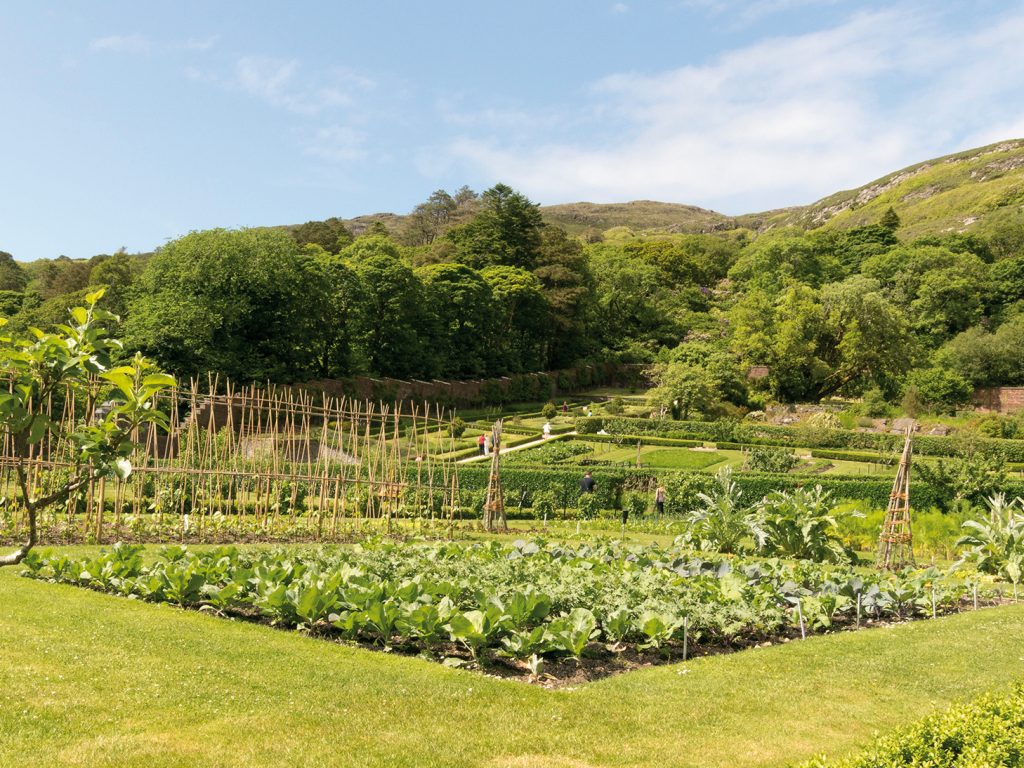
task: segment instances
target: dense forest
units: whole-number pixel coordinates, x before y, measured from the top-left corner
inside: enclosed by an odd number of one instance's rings
[[[976,386],[1024,383],[1024,215],[1019,204],[987,216],[985,228],[907,237],[892,206],[871,223],[841,228],[773,227],[763,231],[736,226],[704,233],[636,232],[624,226],[574,232],[545,221],[535,203],[501,183],[485,191],[436,192],[409,215],[364,226],[357,237],[339,218],[288,227],[192,232],[148,254],[115,253],[77,261],[65,257],[22,264],[0,251],[0,310],[15,328],[52,326],[91,288],[107,285],[106,306],[122,317],[129,351],[141,350],[181,376],[216,370],[238,379],[293,381],[364,374],[423,379],[461,379],[558,368],[595,360],[653,364],[667,405],[683,415],[720,413],[773,400],[798,401],[845,394],[893,401],[910,393],[925,405],[956,406]],[[765,365],[767,375],[751,380],[748,371]]]

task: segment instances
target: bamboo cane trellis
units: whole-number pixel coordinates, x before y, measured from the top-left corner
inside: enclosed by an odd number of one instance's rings
[[[458,490],[450,426],[453,414],[434,404],[385,403],[358,400],[278,386],[236,386],[213,378],[171,391],[158,404],[170,416],[168,430],[151,428],[134,433],[133,471],[126,480],[96,480],[71,497],[66,506],[46,511],[39,522],[42,540],[56,542],[176,537],[196,541],[239,539],[333,539],[370,520],[379,520],[381,529],[389,531],[396,516],[433,521],[454,506],[451,493]],[[89,414],[72,392],[48,404],[49,416],[59,426],[26,456],[17,454],[11,435],[4,435],[0,453],[1,511],[0,538],[18,539],[26,522],[14,499],[16,464],[25,464],[34,493],[41,496],[67,476],[75,463],[75,447],[58,436],[67,434],[72,423],[92,418],[106,406],[99,404]]]
[[[899,570],[915,564],[913,550],[909,495],[910,474],[912,453],[912,440],[910,427],[905,434],[905,442],[880,536],[877,565],[880,569]]]
[[[502,486],[500,469],[502,438],[502,422],[499,418],[492,427],[491,434],[492,453],[486,497],[484,507],[483,524],[484,530],[491,531],[498,529],[507,533],[508,527],[504,504],[504,495]]]

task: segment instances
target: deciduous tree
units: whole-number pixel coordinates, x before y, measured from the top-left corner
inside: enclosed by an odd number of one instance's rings
[[[88,295],[84,306],[72,309],[70,322],[52,332],[39,331],[28,338],[0,337],[0,369],[10,385],[0,396],[0,428],[13,447],[17,502],[27,512],[28,538],[13,552],[0,558],[0,566],[20,563],[38,542],[37,518],[44,510],[63,503],[92,480],[107,477],[126,478],[132,470],[130,458],[136,446],[130,437],[140,425],[166,425],[166,416],[157,408],[156,397],[175,382],[173,378],[163,373],[139,354],[121,366],[112,363],[122,346],[106,329],[115,317],[96,306],[103,291]],[[69,441],[75,448],[71,469],[30,476],[30,450],[38,451],[49,432],[60,442]],[[51,419],[47,409],[51,400],[65,398],[70,391],[83,406],[81,414],[60,422]],[[94,417],[93,405],[109,401],[114,405],[101,417]]]

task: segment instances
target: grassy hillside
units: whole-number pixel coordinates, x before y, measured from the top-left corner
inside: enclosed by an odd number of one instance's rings
[[[1024,140],[1010,140],[984,147],[925,161],[894,172],[853,190],[839,192],[807,206],[738,217],[741,224],[755,229],[793,225],[810,229],[821,227],[845,229],[877,222],[891,205],[902,220],[901,238],[909,239],[928,234],[983,228],[989,220],[1014,210],[1019,211],[1024,203]]]
[[[562,227],[571,234],[580,234],[589,230],[603,231],[615,227],[624,226],[639,232],[653,231],[687,233],[700,233],[732,229],[736,227],[735,220],[717,212],[693,206],[644,200],[625,203],[599,204],[584,202],[545,206],[540,209],[545,221]]]
[[[688,205],[650,201],[635,201],[627,203],[599,204],[586,202],[572,203],[539,207],[545,222],[559,226],[573,235],[604,231],[614,227],[624,226],[639,232],[700,233],[733,229],[737,226],[735,219],[716,212]],[[349,230],[358,237],[376,222],[382,222],[391,232],[401,232],[409,216],[387,213],[376,213],[344,220]]]
[[[891,173],[855,189],[838,192],[809,205],[742,215],[734,218],[692,206],[646,201],[617,204],[572,203],[541,208],[546,221],[560,225],[575,235],[590,229],[603,230],[623,225],[639,232],[713,232],[741,227],[760,231],[779,226],[795,226],[807,229],[826,228],[844,229],[876,223],[891,205],[901,218],[900,238],[913,239],[922,235],[983,229],[998,217],[1020,212],[1024,206],[1024,139],[1015,139],[925,161]]]
[[[1014,139],[922,162],[891,173],[855,189],[838,192],[811,204],[732,217],[696,206],[645,200],[606,204],[579,202],[539,207],[545,221],[559,226],[574,235],[602,232],[615,227],[627,227],[639,233],[709,233],[744,228],[758,231],[790,225],[812,230],[820,227],[846,229],[877,222],[891,205],[902,220],[901,238],[913,239],[922,235],[983,229],[997,217],[1020,212],[1024,203],[1024,139]],[[380,221],[392,232],[402,232],[408,217],[392,213],[377,213],[344,220],[349,229],[358,236],[375,222]]]
[[[886,731],[986,689],[1002,687],[1024,674],[1019,640],[1024,630],[1024,606],[990,609],[940,619],[831,636],[636,672],[573,689],[551,691],[447,668],[428,661],[351,648],[264,627],[22,578],[5,569],[0,575],[0,765],[19,765],[27,754],[50,766],[389,766],[782,766],[824,751],[836,756],[865,746],[877,730]]]

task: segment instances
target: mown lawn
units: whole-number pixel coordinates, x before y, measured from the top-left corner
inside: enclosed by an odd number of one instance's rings
[[[553,692],[414,659],[349,648],[269,628],[23,579],[7,568],[0,577],[0,766],[32,763],[53,766],[783,766],[824,750],[836,755],[867,744],[873,734],[913,720],[952,701],[1024,677],[1024,606],[990,609],[939,620],[833,636],[628,674],[572,690]]]
[[[644,465],[661,468],[686,469],[694,470],[714,467],[726,461],[728,457],[722,453],[697,451],[686,449],[660,448],[641,456],[641,461]]]

